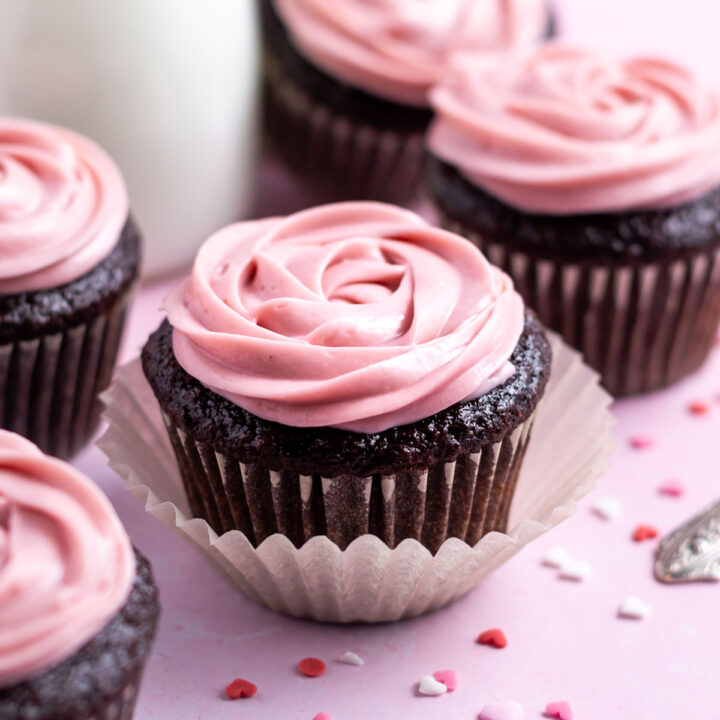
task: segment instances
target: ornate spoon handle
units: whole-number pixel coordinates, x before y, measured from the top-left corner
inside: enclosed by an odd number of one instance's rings
[[[660,544],[656,555],[655,575],[658,580],[668,583],[675,583],[699,581],[720,581],[720,501],[714,504],[686,522],[670,534]]]

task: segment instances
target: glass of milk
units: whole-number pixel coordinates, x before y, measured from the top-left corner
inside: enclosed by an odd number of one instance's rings
[[[0,0],[0,114],[24,116],[61,124],[89,136],[105,147],[119,164],[129,187],[131,207],[145,238],[145,274],[166,274],[190,263],[200,243],[221,226],[241,218],[249,210],[257,155],[258,75],[258,29],[254,2],[247,0]]]

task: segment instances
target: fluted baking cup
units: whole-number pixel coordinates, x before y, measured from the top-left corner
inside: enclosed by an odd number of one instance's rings
[[[424,154],[424,133],[420,131],[403,131],[379,128],[363,122],[359,122],[310,97],[293,79],[283,73],[278,63],[269,54],[266,60],[264,90],[265,130],[274,150],[299,177],[322,192],[325,200],[367,199],[406,204],[418,194]]]
[[[295,616],[335,622],[379,622],[411,617],[433,610],[462,596],[528,543],[574,513],[576,501],[594,487],[595,480],[604,472],[613,445],[611,435],[610,396],[599,387],[597,375],[581,362],[580,356],[553,335],[553,371],[545,396],[536,412],[533,431],[519,475],[509,514],[508,533],[490,532],[472,546],[454,537],[445,541],[434,555],[417,540],[405,539],[392,549],[375,535],[362,535],[343,550],[327,536],[314,536],[298,549],[285,535],[273,534],[254,547],[249,537],[235,529],[218,536],[204,520],[191,517],[189,504],[160,410],[137,360],[122,368],[110,389],[103,395],[109,427],[98,445],[108,455],[111,467],[126,480],[128,489],[145,503],[145,509],[192,544],[249,597],[280,612]]]
[[[529,307],[533,308],[545,325],[560,333],[568,343],[582,352],[587,362],[600,373],[603,385],[616,397],[648,392],[671,385],[699,368],[714,345],[720,318],[720,249],[701,251],[687,258],[624,265],[587,262],[582,264],[538,257],[488,240],[464,225],[444,216],[443,226],[472,240],[494,264],[506,271]]]
[[[99,422],[101,409],[98,394],[107,388],[113,373],[127,308],[127,299],[122,299],[111,308],[84,324],[69,327],[62,331],[0,345],[0,427],[19,433],[36,443],[43,452],[62,458],[69,458],[88,442]]]

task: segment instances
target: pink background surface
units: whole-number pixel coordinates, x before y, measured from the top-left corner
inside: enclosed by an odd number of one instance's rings
[[[617,447],[611,470],[572,519],[531,545],[460,602],[435,614],[407,622],[373,627],[322,625],[285,618],[250,602],[205,564],[201,557],[144,512],[137,500],[126,492],[97,449],[90,448],[75,463],[98,481],[113,501],[136,544],[152,559],[165,607],[160,632],[136,715],[138,720],[221,720],[246,716],[255,720],[311,720],[320,710],[330,713],[332,720],[476,718],[484,703],[513,698],[525,707],[528,718],[539,718],[547,701],[569,699],[579,720],[642,718],[714,718],[720,716],[720,688],[716,677],[720,661],[719,587],[714,584],[673,587],[657,584],[651,577],[654,542],[636,544],[629,539],[636,523],[653,523],[665,533],[718,496],[720,420],[720,349],[715,351],[701,373],[667,392],[615,404]],[[710,0],[567,0],[563,5],[567,36],[624,51],[663,51],[695,66],[720,85],[720,63],[716,63],[718,10]],[[133,307],[124,358],[133,357],[161,318],[158,309],[170,283],[147,285]],[[590,561],[593,575],[584,584],[562,581],[539,561],[552,544],[564,544],[576,558]],[[447,667],[458,670],[460,686],[454,693],[435,698],[418,697],[414,691],[419,677]],[[604,523],[589,511],[594,497],[614,495],[625,505],[622,519]],[[627,594],[636,594],[651,606],[651,616],[640,622],[617,619],[617,608]],[[224,685],[239,675],[259,685],[256,697],[232,703],[223,698]],[[476,645],[474,639],[481,629],[501,626],[509,637],[509,648],[500,651]],[[312,681],[296,674],[296,661],[310,654],[328,662],[328,674]],[[657,486],[670,477],[679,477],[687,487],[687,496],[676,500],[658,495]],[[656,446],[644,452],[630,449],[626,440],[636,432],[655,436]],[[288,198],[284,180],[267,171],[261,186]],[[333,660],[350,649],[366,659],[364,668],[349,667]],[[713,406],[709,415],[700,418],[687,413],[687,403],[700,398]]]

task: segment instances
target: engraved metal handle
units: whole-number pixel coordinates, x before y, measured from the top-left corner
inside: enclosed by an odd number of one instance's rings
[[[661,542],[657,550],[655,566],[655,575],[658,580],[667,583],[676,583],[700,581],[720,581],[720,501],[714,504],[676,529]]]

